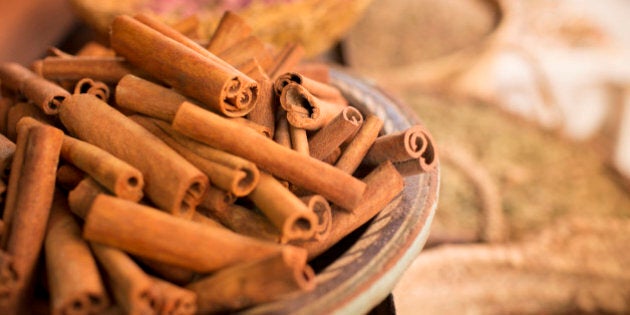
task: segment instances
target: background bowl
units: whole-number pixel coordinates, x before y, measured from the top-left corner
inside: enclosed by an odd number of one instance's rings
[[[379,213],[374,219],[350,235],[311,263],[317,272],[317,286],[313,291],[296,293],[282,300],[253,308],[243,313],[250,314],[364,314],[384,300],[391,291],[400,277],[422,249],[428,236],[431,223],[437,205],[439,180],[439,165],[434,171],[413,176],[406,177],[404,191]],[[396,101],[377,88],[343,71],[331,69],[331,78],[334,85],[340,88],[351,104],[363,112],[371,112],[384,120],[384,132],[388,134],[405,129],[420,122],[416,114],[407,106]]]

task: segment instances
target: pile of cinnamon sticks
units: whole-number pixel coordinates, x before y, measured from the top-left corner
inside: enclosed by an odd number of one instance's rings
[[[435,167],[436,157],[430,134],[420,125],[396,134],[381,135],[382,119],[355,109],[329,81],[326,65],[301,63],[302,51],[298,44],[277,49],[261,42],[238,16],[227,12],[207,44],[193,37],[194,19],[170,26],[148,15],[120,16],[111,25],[110,48],[91,42],[74,56],[53,48],[50,56],[34,63],[31,70],[14,63],[0,64],[0,131],[0,177],[4,194],[0,244],[0,314],[28,313],[35,295],[45,287],[53,314],[188,314],[233,311],[281,298],[290,292],[313,289],[317,281],[309,262],[374,216],[403,190],[403,176],[428,171]],[[41,257],[46,268],[38,268]]]

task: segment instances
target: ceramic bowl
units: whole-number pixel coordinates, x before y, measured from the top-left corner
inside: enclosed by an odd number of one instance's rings
[[[317,286],[313,291],[297,293],[279,301],[255,307],[243,312],[249,314],[365,314],[385,299],[403,273],[422,249],[428,236],[430,227],[437,205],[439,181],[439,166],[432,172],[406,177],[404,191],[379,213],[376,217],[311,263],[317,272]],[[340,88],[351,104],[363,112],[372,112],[384,120],[384,130],[386,134],[402,130],[420,122],[418,116],[408,107],[390,97],[378,88],[343,71],[332,69],[331,74],[332,83]]]

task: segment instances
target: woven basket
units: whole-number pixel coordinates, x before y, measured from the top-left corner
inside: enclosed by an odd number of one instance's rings
[[[313,56],[326,50],[341,38],[345,33],[358,19],[371,0],[314,0],[270,1],[255,0],[240,8],[228,8],[240,15],[254,28],[256,34],[263,40],[280,46],[290,42],[297,42],[303,44],[308,56]],[[201,21],[200,34],[203,38],[208,38],[213,32],[225,8],[214,6],[208,4],[202,5],[193,0],[170,6],[163,11],[157,12],[155,3],[161,1],[135,0],[126,1],[120,0],[103,1],[97,0],[70,0],[79,17],[98,32],[102,34],[107,34],[110,24],[114,17],[120,14],[132,14],[142,12],[148,12],[157,14],[167,22],[173,22],[195,13]]]

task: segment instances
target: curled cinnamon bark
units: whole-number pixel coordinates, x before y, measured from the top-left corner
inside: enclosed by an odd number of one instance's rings
[[[10,140],[6,137],[0,133],[0,178],[5,178],[7,174],[11,164],[14,155],[16,150],[16,144]]]
[[[196,314],[197,308],[197,295],[192,291],[181,287],[153,276],[154,287],[159,291],[162,298],[161,306],[160,306],[158,314],[163,315],[177,314],[178,315],[191,315]]]
[[[81,139],[105,150],[136,168],[142,173],[145,183],[144,192],[158,207],[175,215],[190,218],[208,184],[207,177],[187,161],[151,133],[127,117],[92,95],[86,94],[76,94],[70,96],[64,103],[59,114],[60,119],[69,132]]]
[[[109,300],[94,258],[87,243],[82,239],[80,227],[69,211],[64,194],[56,193],[49,219],[45,241],[45,256],[51,299],[51,306],[52,314],[66,315],[73,314],[95,314],[99,313],[109,306]]]
[[[84,93],[91,94],[102,100],[106,102],[109,100],[110,94],[110,90],[108,86],[103,82],[94,80],[90,78],[83,78],[76,83],[74,90],[74,94],[79,94]]]
[[[252,59],[255,63],[253,69],[245,73],[256,81],[259,85],[259,95],[255,106],[246,118],[268,129],[268,137],[272,139],[275,132],[275,115],[277,107],[276,95],[273,91],[273,83],[265,73],[256,60]]]
[[[199,207],[216,211],[223,211],[226,209],[236,201],[236,196],[230,193],[210,185],[202,197]]]
[[[305,129],[300,128],[293,126],[289,126],[289,131],[291,142],[292,149],[300,153],[307,155],[311,155],[309,146],[310,146],[306,131]]]
[[[364,163],[370,165],[377,165],[387,160],[394,162],[402,162],[411,159],[416,159],[421,156],[428,144],[427,131],[421,125],[415,125],[403,131],[382,136],[376,139],[366,155],[364,159]]]
[[[253,32],[252,28],[240,17],[232,12],[226,11],[223,15],[214,33],[211,37],[207,49],[211,52],[218,55],[219,54],[226,49],[246,38]]]
[[[91,177],[87,176],[78,183],[68,194],[68,201],[70,209],[74,214],[83,219],[85,218],[95,198],[100,194],[106,194],[107,192],[105,188],[100,185]]]
[[[3,233],[3,247],[12,259],[11,268],[16,277],[15,284],[9,295],[0,297],[0,309],[5,315],[24,311],[27,291],[32,284],[33,274],[39,254],[43,244],[47,222],[53,198],[55,183],[55,178],[63,136],[63,132],[56,128],[44,125],[29,125],[29,118],[24,118],[18,124],[18,139],[15,156],[11,168],[11,174],[3,216],[5,224],[5,233]]]
[[[130,74],[123,77],[118,83],[116,87],[116,104],[121,107],[139,113],[167,121],[172,121],[177,110],[182,102],[189,100],[189,99],[173,90],[141,78]]]
[[[72,165],[68,164],[61,164],[57,170],[56,181],[59,186],[67,191],[74,189],[85,177],[85,173],[79,169]]]
[[[154,314],[160,309],[161,299],[160,292],[154,285],[153,279],[149,276],[125,253],[115,248],[96,243],[91,243],[92,249],[102,268],[106,273],[108,282],[117,305],[127,314]]]
[[[282,246],[239,235],[222,228],[213,228],[180,218],[174,217],[149,207],[105,195],[99,195],[94,200],[86,218],[83,235],[86,239],[122,249],[132,254],[199,272],[210,272],[236,263],[254,260],[280,252]]]
[[[252,192],[249,197],[273,224],[280,230],[282,237],[281,241],[286,242],[296,240],[306,240],[311,238],[315,235],[318,218],[313,211],[306,206],[303,202],[269,174],[261,173],[259,184]]]
[[[380,165],[363,179],[367,184],[367,189],[360,204],[351,212],[334,209],[333,211],[331,232],[328,237],[320,241],[311,241],[298,244],[307,250],[309,259],[316,257],[335,244],[348,234],[356,229],[373,217],[394,199],[404,189],[404,180],[393,165],[388,161]]]
[[[158,77],[169,85],[198,100],[210,108],[230,117],[237,117],[246,115],[252,109],[257,97],[257,86],[256,82],[233,68],[206,55],[164,34],[168,27],[158,30],[146,25],[146,21],[141,22],[128,16],[119,16],[113,21],[110,37],[112,47],[128,61],[151,75]],[[173,30],[177,34],[182,35]]]
[[[336,117],[312,136],[308,143],[310,150],[310,155],[320,160],[325,158],[331,154],[337,148],[348,139],[356,132],[363,122],[363,117],[359,111],[354,107],[348,106],[343,109]]]
[[[60,106],[64,99],[70,95],[65,89],[39,76],[28,69],[16,63],[4,63],[0,65],[0,80],[4,86],[21,93],[29,99],[47,114],[50,115],[57,114]]]
[[[232,65],[238,65],[243,63],[252,58],[255,58],[261,67],[266,69],[274,62],[272,54],[267,48],[264,42],[262,42],[257,36],[249,36],[234,44],[216,55]]]
[[[282,93],[280,96],[280,104],[287,112],[287,120],[291,125],[309,130],[316,130],[322,127],[332,120],[345,106],[340,104],[333,103],[317,98],[302,86],[294,83],[291,83],[282,89]]]
[[[307,291],[313,289],[315,285],[315,276],[311,267],[306,264],[306,254],[299,249],[292,247],[286,247],[281,253],[256,261],[237,265],[223,269],[205,278],[190,284],[186,287],[198,294],[198,313],[203,314],[238,310],[253,305],[268,302],[282,298],[286,294],[301,290]]]
[[[8,110],[7,119],[6,130],[6,134],[9,139],[16,139],[16,134],[17,132],[16,127],[18,122],[24,117],[31,117],[35,119],[46,123],[51,125],[51,120],[48,119],[49,116],[45,115],[42,110],[31,103],[25,102],[18,102]]]
[[[332,211],[330,205],[326,199],[319,195],[313,195],[309,196],[299,197],[307,206],[317,217],[317,223],[315,227],[315,234],[313,239],[317,241],[321,241],[325,239],[330,235],[332,226]]]
[[[225,151],[248,159],[273,174],[289,181],[296,185],[320,194],[332,202],[346,209],[352,209],[357,205],[365,189],[365,183],[325,163],[287,148],[251,130],[239,128],[239,125],[210,112],[189,103],[184,103],[178,111],[172,124],[174,129],[188,136]],[[210,130],[223,130],[221,135]]]
[[[74,138],[69,136],[64,136],[61,152],[61,157],[65,160],[71,163],[95,179],[96,181],[115,195],[122,198],[134,201],[139,201],[143,196],[142,188],[144,187],[144,182],[142,174],[139,170],[98,147],[91,144]]]
[[[348,144],[335,164],[336,167],[350,174],[354,173],[360,164],[377,137],[383,125],[383,121],[375,115],[370,114],[366,117],[364,122],[359,130],[349,144]]]
[[[38,74],[47,79],[59,81],[69,80],[70,81],[78,81],[84,78],[89,78],[107,83],[117,83],[124,75],[138,72],[130,66],[122,57],[111,57],[75,57],[71,58],[49,57],[39,60],[34,63],[34,69]]]
[[[199,143],[195,143],[191,140],[179,135],[166,123],[152,119],[140,116],[132,116],[132,119],[144,127],[163,141],[207,175],[213,185],[232,194],[237,197],[241,197],[247,195],[254,189],[258,182],[259,174],[258,168],[252,163],[209,147],[205,147]]]
[[[400,173],[404,176],[409,176],[425,172],[429,172],[437,167],[438,161],[437,155],[437,151],[433,144],[432,136],[428,132],[424,134],[427,145],[423,149],[420,155],[417,159],[411,159],[403,162],[393,163]]]
[[[224,226],[237,233],[259,239],[269,241],[276,243],[281,243],[281,238],[280,231],[270,222],[268,218],[263,215],[259,212],[253,209],[249,209],[238,205],[227,205],[224,209],[220,210],[207,208],[199,211],[215,218]]]
[[[347,101],[345,98],[337,88],[331,85],[314,80],[298,72],[288,72],[279,76],[274,83],[274,90],[276,95],[280,96],[284,88],[291,83],[295,83],[302,86],[314,96],[322,100],[339,104],[347,105]]]

